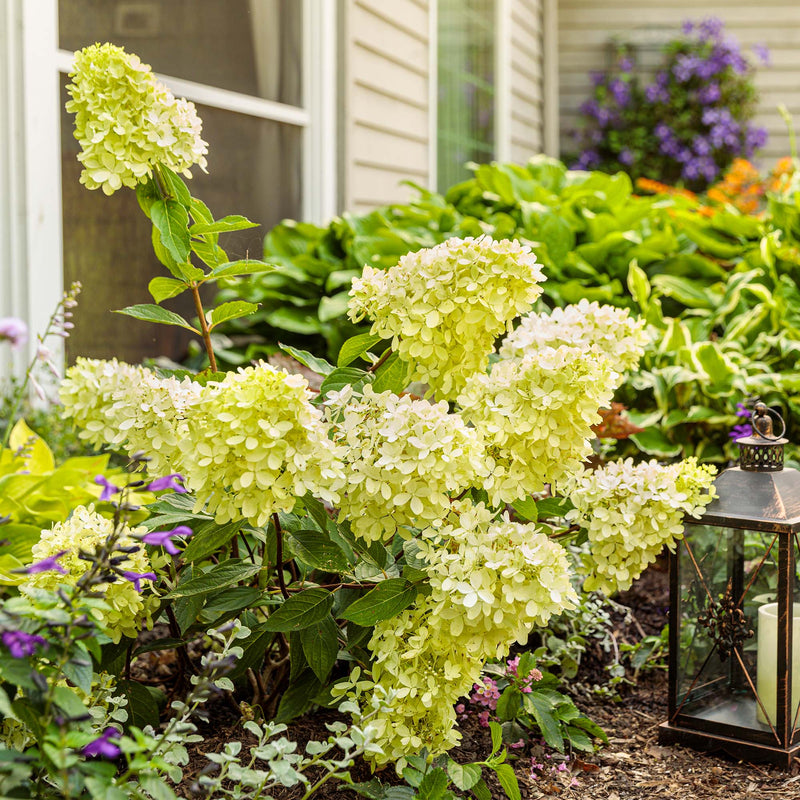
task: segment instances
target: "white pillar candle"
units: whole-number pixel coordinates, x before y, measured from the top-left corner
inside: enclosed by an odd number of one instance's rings
[[[777,669],[778,647],[778,603],[769,603],[759,607],[758,614],[757,663],[757,693],[773,726],[777,724]],[[800,698],[800,603],[793,603],[792,662],[792,684],[791,691],[792,715],[789,725],[793,726]],[[756,714],[761,723],[768,724],[763,712],[759,706]]]

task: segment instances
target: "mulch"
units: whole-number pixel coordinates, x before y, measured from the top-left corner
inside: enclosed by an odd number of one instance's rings
[[[595,753],[567,759],[534,743],[513,754],[512,760],[524,800],[800,800],[800,776],[767,766],[739,762],[727,757],[699,753],[686,747],[659,744],[658,725],[666,719],[667,680],[665,670],[655,669],[640,673],[635,684],[622,684],[616,700],[601,696],[591,689],[607,680],[605,666],[609,657],[601,647],[588,649],[577,677],[565,687],[582,711],[596,721],[607,733],[609,742]],[[613,635],[621,642],[659,632],[665,623],[668,603],[667,575],[661,562],[647,571],[631,590],[617,599],[632,610],[634,619],[625,622],[621,614]],[[187,775],[195,774],[207,763],[199,753],[216,751],[233,738],[247,739],[230,709],[221,705],[213,711],[211,723],[200,730],[206,737],[198,751],[193,751]],[[489,733],[472,718],[462,724],[463,744],[450,754],[459,762],[485,759],[490,749]],[[327,738],[325,724],[339,717],[328,711],[303,717],[290,725],[288,735],[302,747],[307,740]],[[313,797],[323,800],[345,800],[358,796],[342,784],[327,784]],[[368,781],[373,775],[363,762],[352,769],[355,781]],[[297,800],[304,792],[294,789],[274,794],[275,800]],[[377,775],[387,785],[401,782],[390,767]],[[494,798],[501,800],[505,795],[495,780],[488,780]],[[531,762],[544,765],[531,775]]]

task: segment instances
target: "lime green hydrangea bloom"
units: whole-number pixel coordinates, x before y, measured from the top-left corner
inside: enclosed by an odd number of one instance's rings
[[[341,444],[345,466],[346,484],[339,506],[341,516],[350,521],[353,533],[368,542],[390,539],[401,527],[420,528],[440,522],[448,512],[451,493],[459,494],[487,473],[485,453],[479,433],[465,424],[462,418],[450,412],[444,401],[435,404],[406,396],[400,397],[389,391],[376,394],[368,384],[360,398],[354,396],[350,385],[340,393],[332,393],[326,405],[332,423],[334,442]]]
[[[369,723],[377,728],[376,742],[383,753],[372,757],[378,767],[393,761],[400,770],[407,756],[419,753],[423,747],[434,756],[447,751],[459,743],[461,735],[455,728],[456,717],[454,705],[480,677],[482,661],[437,626],[435,602],[430,598],[423,598],[418,604],[376,625],[370,644],[374,657],[372,672],[372,684],[391,692],[392,702]]]
[[[521,358],[544,347],[572,346],[608,359],[617,371],[622,373],[636,367],[649,340],[644,320],[631,317],[629,310],[587,301],[585,297],[576,304],[548,312],[524,316],[516,329],[506,337],[499,351],[502,358]]]
[[[533,627],[546,625],[551,617],[575,606],[577,596],[570,582],[569,566],[564,549],[533,524],[512,523],[505,513],[498,521],[482,503],[473,506],[465,501],[453,504],[453,520],[437,532],[436,539],[423,542],[421,556],[427,561],[437,624],[445,628],[449,637],[482,660],[506,655],[511,642],[525,643]]]
[[[66,111],[75,114],[75,137],[82,147],[78,158],[84,167],[80,180],[90,189],[101,188],[107,196],[123,186],[133,188],[151,176],[155,165],[160,164],[191,178],[190,168],[195,164],[205,171],[207,144],[201,138],[202,124],[192,103],[182,99],[176,99],[166,87],[156,80],[149,66],[141,63],[137,55],[126,53],[123,48],[107,43],[91,45],[75,53],[74,67],[70,75],[72,82],[67,87],[72,99],[67,102]]]
[[[559,485],[571,475],[580,471],[582,462],[591,452],[592,425],[600,421],[598,409],[609,404],[619,377],[606,360],[576,348],[563,345],[557,348],[546,347],[519,360],[505,360],[494,364],[489,374],[479,373],[472,376],[458,399],[462,416],[482,433],[491,459],[490,475],[485,484],[492,506],[508,503],[542,490],[547,483]]]
[[[78,506],[67,521],[55,524],[52,529],[43,531],[40,540],[32,547],[32,557],[34,562],[54,556],[63,551],[68,551],[57,561],[67,571],[67,575],[53,570],[30,574],[19,588],[24,592],[29,589],[38,588],[54,591],[60,584],[75,585],[91,564],[78,556],[81,549],[90,553],[101,547],[114,531],[114,522],[95,512],[93,507]],[[135,638],[143,625],[152,626],[153,600],[147,600],[138,592],[131,581],[119,579],[113,583],[96,585],[95,589],[104,594],[106,609],[95,608],[92,612],[99,626],[117,643],[122,636]],[[119,565],[121,569],[140,574],[151,572],[152,566],[144,548],[140,546],[138,550],[127,555],[125,562]],[[138,537],[148,532],[142,527],[131,529],[126,526],[118,542],[122,546],[142,545]],[[150,580],[142,579],[141,583],[146,586]]]
[[[79,436],[98,448],[107,446],[131,454],[140,451],[150,456],[149,471],[155,475],[181,471],[179,442],[185,435],[186,408],[196,401],[202,387],[189,379],[161,378],[151,371],[139,366],[132,366],[113,359],[109,361],[78,358],[75,365],[69,368],[59,391],[64,417],[72,419],[81,430]]]
[[[496,337],[508,329],[514,319],[529,310],[542,291],[539,284],[545,278],[530,248],[512,240],[495,241],[486,235],[479,238],[451,239],[432,248],[408,254],[387,271],[365,266],[362,277],[353,280],[349,316],[356,322],[367,316],[373,320],[371,333],[393,339],[392,346],[402,359],[414,366],[410,379],[427,383],[437,398],[454,399],[471,374],[485,369]]]
[[[609,463],[594,471],[587,470],[574,480],[569,496],[575,507],[566,516],[572,522],[588,529],[589,553],[585,565],[589,573],[584,584],[584,589],[601,591],[607,594],[626,589],[656,557],[665,545],[673,549],[677,538],[682,536],[684,515],[699,517],[714,497],[713,480],[717,470],[711,465],[699,465],[695,457],[664,467],[655,461],[634,464],[632,459]]]
[[[292,510],[297,499],[309,492],[329,502],[337,502],[344,478],[339,449],[330,439],[320,411],[311,404],[308,384],[302,376],[289,374],[264,363],[254,367],[243,368],[203,387],[197,400],[186,409],[187,426],[180,445],[182,454],[181,466],[187,488],[195,493],[197,511],[207,504],[218,524],[243,517],[258,527],[267,523],[272,512]]]

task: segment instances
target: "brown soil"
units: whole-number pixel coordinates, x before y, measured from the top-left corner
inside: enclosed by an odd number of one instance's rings
[[[674,800],[800,800],[800,774],[791,774],[769,767],[738,762],[725,757],[703,754],[678,746],[663,746],[658,743],[658,725],[666,719],[667,676],[662,669],[641,672],[635,685],[622,685],[619,701],[601,697],[586,688],[606,681],[605,665],[609,658],[600,647],[590,649],[584,657],[578,678],[567,686],[581,710],[602,726],[608,735],[609,744],[592,755],[566,759],[557,753],[545,753],[539,745],[529,745],[511,756],[525,800],[647,800],[659,798]],[[668,599],[667,578],[664,566],[659,563],[645,573],[630,591],[622,594],[618,600],[632,609],[635,618],[625,625],[621,617],[614,636],[621,642],[634,640],[648,634],[658,633],[666,622]],[[219,750],[225,742],[241,736],[239,724],[228,707],[220,706],[212,716],[211,724],[200,731],[207,737],[199,750],[208,752]],[[450,755],[463,762],[485,759],[490,749],[489,733],[472,719],[464,723],[462,746]],[[307,716],[291,724],[288,734],[302,746],[310,739],[326,739],[325,723],[336,718],[336,713],[326,712]],[[343,785],[327,784],[314,796],[320,800],[345,800],[358,796]],[[362,762],[353,769],[354,780],[367,781],[373,776]],[[196,774],[207,762],[195,752],[186,775]],[[378,774],[383,783],[394,784],[400,782],[391,767]],[[274,796],[280,800],[297,800],[303,793],[297,790],[287,790]],[[506,797],[495,780],[489,780],[494,798]],[[546,765],[531,778],[531,760]]]

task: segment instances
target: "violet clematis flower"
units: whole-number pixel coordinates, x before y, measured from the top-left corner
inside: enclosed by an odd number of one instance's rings
[[[129,571],[125,571],[121,574],[125,579],[133,583],[134,587],[137,592],[141,593],[141,580],[149,580],[153,581],[157,580],[156,574],[152,572],[138,573]]]
[[[187,493],[187,489],[183,485],[184,477],[180,474],[175,473],[156,479],[146,486],[147,491],[160,491],[170,489],[176,493]]]
[[[2,642],[8,649],[13,658],[22,658],[33,654],[37,646],[46,646],[47,642],[42,636],[27,633],[20,630],[11,630],[2,632]]]
[[[94,480],[96,484],[104,487],[100,497],[98,501],[110,501],[112,496],[120,492],[120,488],[112,484],[102,475],[97,475]]]
[[[82,750],[83,755],[90,757],[98,756],[108,759],[117,759],[121,754],[121,749],[110,740],[121,737],[120,732],[114,728],[107,728],[100,737],[87,744]]]
[[[62,550],[54,555],[34,563],[25,568],[24,573],[29,575],[49,571],[55,571],[64,574],[68,574],[68,570],[57,563],[59,559],[69,552],[68,550]]]
[[[26,325],[21,319],[13,317],[4,317],[0,319],[0,341],[6,340],[10,342],[12,348],[18,348],[28,340],[28,330]]]
[[[192,529],[187,526],[179,526],[171,531],[159,531],[148,533],[141,538],[147,544],[158,546],[163,546],[168,553],[172,555],[176,555],[180,552],[173,541],[173,537],[183,537],[187,538],[194,534]]]

